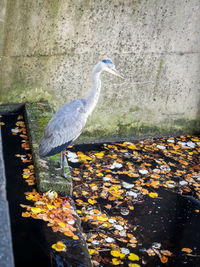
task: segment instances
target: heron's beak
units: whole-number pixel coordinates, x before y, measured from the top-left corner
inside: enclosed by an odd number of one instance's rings
[[[116,76],[121,77],[119,78],[125,79],[125,77],[119,72],[115,69],[109,69],[109,72],[115,75]]]

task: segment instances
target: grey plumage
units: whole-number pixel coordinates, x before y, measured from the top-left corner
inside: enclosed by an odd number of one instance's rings
[[[84,99],[78,99],[80,100],[75,100],[65,105],[55,113],[55,114],[49,122],[45,130],[45,132],[40,144],[39,150],[40,152],[40,156],[43,157],[53,155],[62,151],[61,146],[68,143],[68,145],[80,135],[82,130],[85,125],[87,118],[85,115],[85,103]],[[57,151],[53,152],[53,150],[58,147],[61,147]]]
[[[65,150],[68,145],[80,135],[86,123],[88,117],[92,112],[96,105],[99,97],[101,85],[100,75],[103,70],[107,71],[119,77],[124,78],[115,68],[114,64],[110,59],[106,59],[99,62],[94,68],[92,73],[93,81],[93,86],[88,97],[82,99],[74,100],[67,104],[57,111],[48,124],[46,128],[39,147],[39,153],[40,157],[50,156],[56,154]]]

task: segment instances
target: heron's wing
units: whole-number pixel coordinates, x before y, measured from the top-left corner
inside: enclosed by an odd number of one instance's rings
[[[65,144],[69,143],[77,138],[81,134],[82,130],[86,123],[87,117],[85,110],[84,99],[76,100],[64,106],[59,110],[55,114],[49,122],[45,130],[45,132],[40,145],[40,154],[48,154],[48,152],[57,147],[60,147]]]

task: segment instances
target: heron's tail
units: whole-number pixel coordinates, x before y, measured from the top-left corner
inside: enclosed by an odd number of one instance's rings
[[[43,137],[42,139],[39,146],[39,156],[42,157],[46,157],[51,149],[49,149],[49,146]]]
[[[45,157],[54,155],[60,153],[60,152],[65,150],[69,144],[71,144],[72,141],[67,142],[59,146],[53,147],[48,144],[44,138],[42,138],[39,148],[39,156],[41,157]]]

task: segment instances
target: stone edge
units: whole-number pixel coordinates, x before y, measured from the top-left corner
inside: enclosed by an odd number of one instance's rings
[[[2,142],[1,133],[1,125],[0,127],[0,219],[1,217],[0,224],[0,263],[1,267],[14,267],[14,259],[12,243],[11,225],[10,222],[9,207],[8,202],[6,198],[6,180],[4,163],[3,152]]]
[[[43,135],[44,129],[47,123],[53,114],[51,106],[45,102],[40,103],[25,103],[25,121],[27,125],[27,130],[32,151],[33,158],[35,169],[35,173],[38,190],[41,192],[45,192],[51,190],[53,190],[62,195],[67,195],[71,196],[72,192],[72,182],[70,173],[68,168],[67,170],[66,168],[67,178],[62,177],[61,173],[56,169],[59,165],[59,156],[41,159],[38,152],[39,145],[40,139]]]

